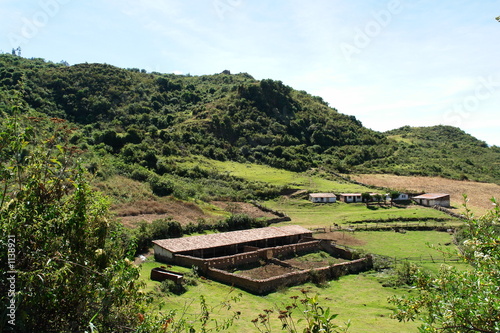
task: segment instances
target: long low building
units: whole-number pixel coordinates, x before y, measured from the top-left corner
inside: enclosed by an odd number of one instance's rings
[[[413,197],[412,199],[418,203],[418,204],[426,206],[435,206],[450,207],[450,195],[445,193],[428,193]]]
[[[250,229],[219,233],[179,238],[163,239],[153,241],[155,260],[166,262],[175,262],[175,255],[186,255],[201,258],[212,258],[236,254],[245,252],[249,247],[262,248],[286,245],[297,243],[303,238],[312,237],[312,232],[309,230],[297,225],[291,225],[280,227],[270,227]]]
[[[309,199],[311,202],[318,203],[335,203],[336,201],[336,195],[333,193],[310,193],[309,195]]]

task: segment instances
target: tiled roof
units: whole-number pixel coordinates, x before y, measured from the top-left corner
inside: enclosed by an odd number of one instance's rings
[[[273,238],[311,233],[311,231],[295,224],[290,226],[257,228],[253,229],[242,230],[220,233],[179,238],[155,240],[153,243],[173,253],[225,246]]]

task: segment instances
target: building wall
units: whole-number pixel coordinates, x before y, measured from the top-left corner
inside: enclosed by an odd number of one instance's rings
[[[405,193],[399,193],[401,194],[397,197],[399,198],[394,199],[394,201],[400,201],[409,200],[409,195]],[[388,196],[387,200],[390,200],[390,196]]]
[[[450,197],[448,196],[446,197],[435,199],[416,199],[420,202],[418,203],[425,206],[434,206],[436,205],[444,207],[450,207]]]
[[[450,196],[438,199],[437,198],[435,205],[438,205],[444,207],[450,207]]]
[[[173,261],[173,254],[169,251],[155,244],[153,245],[155,260],[156,261],[168,263],[174,262]]]
[[[310,200],[315,203],[334,203],[336,202],[336,198],[334,197],[311,197]]]

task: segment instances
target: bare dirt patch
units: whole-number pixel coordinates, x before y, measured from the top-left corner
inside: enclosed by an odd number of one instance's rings
[[[171,198],[165,198],[161,200],[141,200],[133,202],[114,205],[112,210],[125,226],[133,228],[140,222],[144,221],[150,223],[155,220],[170,218],[184,225],[190,223],[195,223],[200,219],[214,222],[225,217],[221,214],[212,214],[206,212],[193,202],[187,202]],[[221,213],[226,212],[229,214],[245,214],[253,218],[272,218],[277,217],[271,213],[265,212],[250,203],[240,202],[231,202],[215,201],[210,203],[220,209]]]
[[[457,210],[462,211],[463,198],[461,194],[467,194],[469,201],[469,208],[478,214],[482,214],[492,208],[492,202],[489,200],[493,197],[500,199],[500,185],[495,184],[453,180],[437,177],[407,176],[400,176],[385,174],[362,174],[358,175],[350,175],[351,178],[365,184],[379,186],[393,189],[404,192],[450,193],[451,203]]]
[[[329,232],[320,234],[315,236],[315,238],[321,239],[325,239],[334,241],[336,244],[346,246],[362,246],[366,244],[366,242],[358,239],[354,236],[353,237],[353,233],[345,231],[332,231],[334,232]]]
[[[250,278],[259,280],[281,275],[297,271],[297,269],[291,268],[270,263],[268,264],[251,269],[239,271],[236,273]]]
[[[235,214],[245,214],[253,218],[275,218],[276,216],[271,213],[263,211],[257,207],[249,203],[241,202],[231,202],[217,201],[213,201],[212,204],[228,212]]]
[[[346,262],[346,260],[330,257],[331,258],[326,258],[323,260],[302,260],[299,258],[294,258],[286,260],[283,260],[284,262],[289,264],[294,267],[296,267],[303,270],[307,270],[311,269],[324,267],[343,262]]]
[[[152,200],[148,201],[143,200],[124,204],[116,205],[112,207],[113,211],[125,226],[134,228],[139,222],[144,221],[149,223],[155,220],[160,219],[170,218],[184,225],[190,222],[196,223],[197,219],[216,220],[222,218],[222,217],[205,213],[203,210],[194,203],[189,202],[185,202],[171,198],[166,198],[161,201]]]

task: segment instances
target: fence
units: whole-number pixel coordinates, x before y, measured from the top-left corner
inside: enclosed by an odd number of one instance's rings
[[[386,257],[395,263],[396,264],[400,262],[408,261],[426,263],[440,263],[440,262],[444,263],[451,262],[449,263],[463,261],[463,258],[456,256],[451,257],[446,255],[438,256],[434,256],[431,255],[427,256],[419,256],[402,258],[396,257]]]
[[[391,230],[400,231],[404,229],[407,230],[433,230],[453,232],[457,226],[457,225],[441,223],[437,222],[433,223],[427,222],[409,223],[411,222],[401,223],[380,223],[361,223],[351,224],[347,226],[332,225],[328,227],[323,227],[311,229],[315,233],[323,233],[337,231],[349,232],[362,231],[384,231]]]

